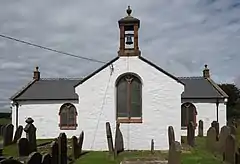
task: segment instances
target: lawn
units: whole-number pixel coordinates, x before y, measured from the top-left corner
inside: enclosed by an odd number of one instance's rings
[[[83,154],[79,159],[75,161],[75,164],[92,164],[96,163],[101,164],[119,164],[123,159],[138,158],[146,158],[150,157],[159,158],[163,160],[167,160],[168,156],[167,152],[159,151],[155,151],[153,154],[149,151],[127,151],[120,153],[118,157],[114,160],[112,156],[110,156],[108,152],[101,152],[93,151]],[[183,148],[182,155],[182,163],[185,164],[202,164],[200,163],[209,164],[222,164],[221,156],[217,154],[213,154],[207,151],[205,147],[205,138],[196,138],[196,147],[194,148],[190,148],[184,144],[182,144],[184,149]],[[4,155],[10,156],[17,157],[17,152],[16,145],[11,145],[4,148]],[[52,140],[38,140],[37,143],[38,145],[44,143],[51,141]],[[46,153],[48,150],[48,148],[44,147],[38,151],[42,153]],[[68,153],[70,156],[71,152],[71,149],[69,149]]]

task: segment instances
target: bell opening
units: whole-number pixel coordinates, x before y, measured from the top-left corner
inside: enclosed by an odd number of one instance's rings
[[[134,42],[133,41],[133,37],[134,35],[130,33],[126,33],[128,34],[125,34],[125,40],[126,48],[134,48],[132,46]]]

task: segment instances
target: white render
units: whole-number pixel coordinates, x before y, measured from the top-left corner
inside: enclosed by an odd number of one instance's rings
[[[34,120],[34,124],[37,128],[37,138],[54,138],[58,136],[60,132],[65,132],[69,139],[73,134],[78,136],[83,129],[85,133],[83,148],[85,150],[108,150],[105,125],[107,121],[110,122],[114,139],[115,133],[116,111],[115,99],[116,97],[115,84],[116,80],[122,73],[132,72],[137,74],[142,80],[142,110],[143,123],[120,124],[120,129],[123,135],[125,149],[134,150],[149,150],[152,138],[154,141],[155,150],[168,150],[168,126],[173,126],[175,133],[175,139],[180,142],[181,134],[181,95],[184,90],[184,86],[180,83],[156,69],[150,65],[144,62],[137,57],[121,57],[112,64],[114,69],[112,73],[110,67],[107,67],[74,89],[79,96],[79,103],[73,103],[76,107],[78,112],[77,121],[78,125],[77,130],[69,130],[61,131],[58,126],[59,122],[59,109],[64,102],[43,102],[40,104],[28,102],[28,104],[22,104],[19,108],[19,125],[25,126],[25,119],[31,116]],[[13,110],[13,124],[15,125],[16,110]]]
[[[216,104],[214,103],[191,103],[195,105],[197,111],[196,122],[198,125],[198,121],[201,120],[203,121],[204,128],[203,131],[204,136],[208,135],[207,134],[207,131],[211,126],[212,121],[216,121],[217,119],[217,111]],[[219,126],[220,128],[226,125],[227,120],[226,119],[226,105],[223,103],[219,103],[218,112],[218,118]],[[182,131],[181,134],[183,136],[187,136],[187,130],[180,130]],[[199,135],[198,134],[198,126],[195,131],[195,136]]]

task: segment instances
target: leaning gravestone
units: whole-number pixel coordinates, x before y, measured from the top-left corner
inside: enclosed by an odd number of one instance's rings
[[[198,136],[201,137],[203,137],[203,121],[201,120],[199,120],[198,132]]]
[[[236,143],[235,136],[233,135],[228,135],[227,139],[226,137],[226,142],[224,154],[224,161],[225,161],[231,164],[235,164],[235,157],[236,147]]]
[[[215,128],[216,132],[216,139],[218,142],[219,130],[219,123],[217,121],[213,121],[211,124],[211,126]]]
[[[113,143],[112,134],[111,127],[109,122],[106,122],[106,131],[108,146],[109,152],[110,154],[114,154],[114,150]]]
[[[67,164],[67,138],[65,133],[60,133],[59,138],[58,136],[58,140],[59,156],[59,164]]]
[[[174,130],[172,126],[169,126],[168,129],[168,133],[169,145],[169,149],[171,145],[175,140],[175,137]]]
[[[84,132],[82,131],[80,135],[78,140],[78,144],[80,148],[80,154],[81,156],[83,143],[84,137]]]
[[[219,140],[219,148],[218,148],[220,153],[223,154],[225,150],[226,140],[227,138],[230,134],[230,127],[226,126],[223,126],[220,131]]]
[[[14,126],[12,124],[8,124],[4,129],[3,136],[3,146],[7,146],[11,144],[12,144],[13,134]]]
[[[14,136],[13,143],[16,143],[18,140],[19,139],[21,138],[23,130],[23,126],[19,125],[21,126],[17,126],[19,127],[17,128]]]
[[[42,160],[42,155],[41,154],[37,152],[34,152],[30,154],[28,158],[26,163],[29,164],[41,164]]]
[[[23,156],[28,156],[29,154],[29,142],[26,138],[22,138],[18,140],[17,143],[18,150],[18,154],[20,157]]]
[[[72,136],[72,140],[71,138],[72,142],[72,155],[74,159],[75,159],[79,158],[80,154],[80,148],[78,142],[78,140],[76,136]]]
[[[57,141],[53,141],[50,146],[50,154],[52,158],[52,160],[51,158],[52,164],[58,164],[59,156],[59,151],[58,153],[59,149],[58,142]]]
[[[189,146],[193,147],[195,144],[195,127],[193,122],[192,121],[188,124],[187,129],[187,142]]]
[[[42,160],[42,164],[51,164],[51,158],[52,158],[50,154],[49,153],[44,155],[43,154]],[[53,164],[53,163],[52,162],[52,164]]]
[[[122,134],[120,130],[120,123],[117,123],[116,125],[115,140],[115,156],[119,153],[123,151],[124,149],[123,138]]]
[[[216,135],[216,129],[214,127],[210,127],[207,132],[206,145],[206,146],[208,149],[209,150],[212,152],[214,152],[216,148],[216,142],[217,144]]]
[[[34,120],[31,118],[29,118],[25,121],[27,124],[24,129],[24,130],[26,133],[26,138],[28,139],[29,143],[29,149],[30,153],[31,153],[37,150],[36,137],[36,128],[33,124]]]
[[[181,146],[179,142],[178,141],[174,141],[171,145],[169,151],[168,164],[181,164]]]

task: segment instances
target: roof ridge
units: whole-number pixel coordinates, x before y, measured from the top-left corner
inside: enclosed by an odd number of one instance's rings
[[[34,78],[33,80],[29,82],[25,85],[17,92],[11,97],[10,96],[10,100],[12,100],[16,98],[20,95],[28,88],[36,81]]]
[[[183,79],[200,79],[201,78],[202,79],[204,77],[200,76],[180,76],[182,77],[178,77],[176,78]]]

